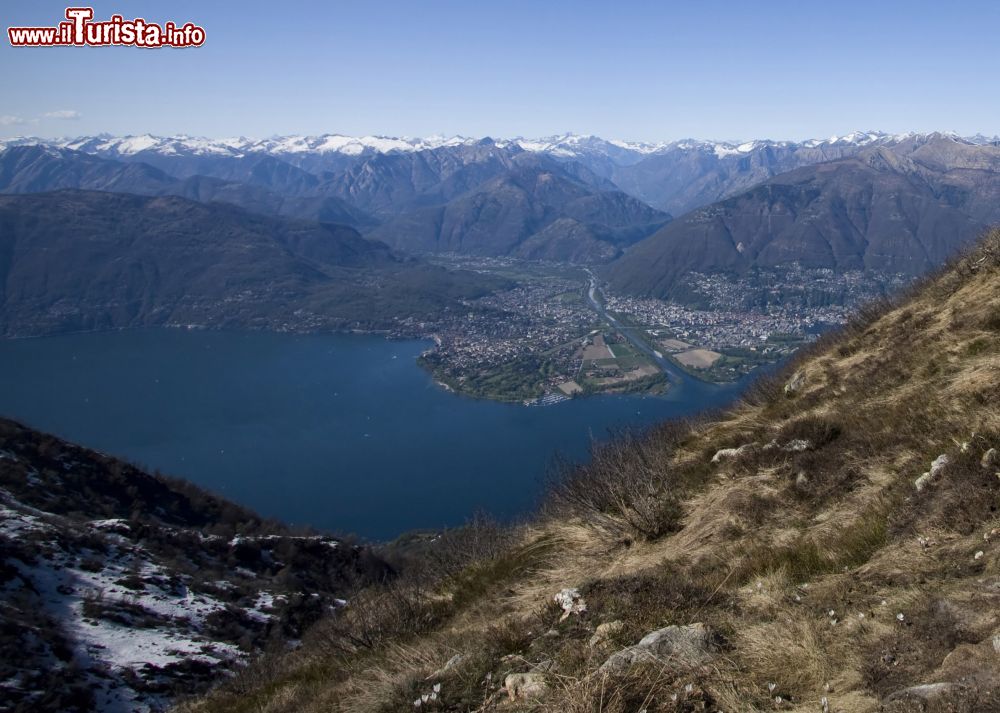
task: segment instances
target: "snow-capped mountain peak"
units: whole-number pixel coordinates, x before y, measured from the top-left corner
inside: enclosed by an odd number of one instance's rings
[[[333,133],[314,135],[285,135],[259,139],[240,136],[215,139],[185,135],[161,136],[150,134],[115,136],[104,134],[93,136],[46,139],[27,137],[0,139],[0,150],[11,146],[36,145],[71,149],[112,158],[129,158],[153,155],[168,156],[199,156],[240,157],[249,154],[265,154],[281,157],[339,155],[349,158],[398,152],[415,152],[480,143],[483,139],[462,136],[396,137],[377,135],[351,136]],[[518,147],[523,150],[566,158],[601,156],[622,164],[634,163],[648,156],[674,151],[701,151],[714,154],[720,159],[750,153],[765,147],[791,147],[814,148],[894,145],[907,140],[930,138],[931,134],[902,133],[894,134],[877,131],[854,131],[846,134],[795,142],[764,139],[745,141],[712,141],[696,139],[684,139],[667,142],[639,142],[568,133],[539,138],[490,139],[499,147]],[[1000,138],[979,134],[965,139],[949,132],[934,134],[973,144],[996,143]]]

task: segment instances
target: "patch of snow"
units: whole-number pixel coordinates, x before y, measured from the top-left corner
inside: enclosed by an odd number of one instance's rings
[[[261,153],[277,156],[292,156],[336,154],[352,157],[374,154],[413,152],[478,143],[480,139],[461,136],[398,137],[374,135],[357,136],[329,133],[317,135],[288,135],[258,139],[239,136],[216,139],[179,135],[165,137],[148,134],[118,137],[107,135],[45,139],[34,137],[14,137],[0,140],[0,151],[14,146],[35,145],[58,149],[62,148],[111,157],[127,157],[146,152],[153,152],[166,156],[189,155],[212,155],[240,157],[250,153]],[[591,135],[564,134],[538,138],[496,139],[495,144],[502,148],[517,147],[526,151],[548,154],[562,158],[576,158],[588,155],[601,155],[623,163],[634,162],[651,155],[672,151],[697,151],[712,152],[721,159],[748,153],[768,147],[802,148],[892,146],[906,140],[922,140],[933,136],[948,137],[974,146],[999,142],[1000,138],[980,135],[963,138],[949,131],[932,134],[918,134],[911,132],[892,134],[876,131],[854,131],[846,134],[797,142],[787,141],[757,140],[740,142],[685,139],[669,142],[642,142],[603,138]]]
[[[159,146],[161,142],[155,137],[148,134],[140,136],[129,136],[122,138],[109,140],[100,147],[105,151],[112,150],[123,155],[133,154]]]
[[[207,595],[193,592],[183,585],[171,586],[177,579],[153,561],[145,551],[114,535],[109,535],[102,553],[66,544],[64,526],[73,527],[57,516],[37,513],[2,490],[4,503],[0,504],[0,540],[18,540],[30,535],[39,556],[25,562],[13,556],[6,562],[18,570],[20,576],[10,581],[7,586],[28,586],[38,598],[39,606],[61,624],[62,632],[73,647],[75,659],[85,672],[131,669],[141,676],[152,667],[160,668],[194,659],[210,664],[221,662],[241,663],[246,655],[235,645],[213,641],[202,633],[208,615],[226,608],[225,603]],[[148,711],[152,702],[147,696],[140,700],[134,690],[95,673],[92,686],[101,710]],[[90,597],[102,608],[119,609],[128,617],[136,605],[141,608],[133,614],[144,618],[142,625],[128,625],[104,618],[93,618],[84,613]],[[110,519],[86,523],[101,532],[126,525],[124,520]],[[138,576],[144,585],[141,594],[119,583]],[[100,561],[99,571],[82,563]]]

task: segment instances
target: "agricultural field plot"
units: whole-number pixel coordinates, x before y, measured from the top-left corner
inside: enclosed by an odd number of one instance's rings
[[[699,348],[695,348],[674,354],[674,358],[682,364],[686,366],[698,369],[706,369],[711,367],[719,360],[723,357],[723,354],[711,350]]]
[[[631,390],[649,382],[658,381],[657,377],[662,377],[661,369],[645,355],[628,342],[607,342],[612,339],[603,334],[593,336],[591,343],[581,347],[579,356],[582,361],[578,383],[585,392]]]
[[[593,342],[583,348],[582,358],[586,361],[616,360],[616,355],[606,343],[602,334],[594,335]]]
[[[680,352],[686,350],[691,349],[692,345],[683,341],[673,338],[667,338],[669,339],[664,339],[659,342],[660,347],[666,352]]]

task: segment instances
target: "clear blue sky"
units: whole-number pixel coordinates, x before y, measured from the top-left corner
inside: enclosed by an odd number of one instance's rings
[[[157,21],[193,21],[207,28],[207,42],[202,48],[185,50],[120,48],[10,48],[5,35],[8,25],[52,25],[62,18],[66,3],[47,0],[3,0],[0,10],[4,34],[0,47],[0,134],[183,133],[211,136],[338,132],[347,134],[540,136],[568,131],[637,140],[667,140],[679,138],[803,138],[864,129],[1000,133],[1000,53],[994,49],[1000,14],[999,2],[793,2],[758,0],[754,2],[635,2],[370,0],[363,2],[288,0],[269,2],[98,0],[92,3],[98,20],[115,13]],[[54,112],[78,113],[75,119],[45,117]]]

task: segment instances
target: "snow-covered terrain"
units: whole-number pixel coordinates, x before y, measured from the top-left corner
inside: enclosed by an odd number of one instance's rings
[[[248,512],[184,485],[181,489],[114,460],[0,419],[0,710],[46,710],[127,712],[165,710],[176,696],[201,691],[232,674],[266,644],[295,643],[311,621],[345,603],[339,595],[372,564],[359,549],[324,535],[291,535],[261,521]],[[278,575],[294,563],[295,575]]]
[[[433,136],[422,138],[377,136],[372,135],[356,137],[337,134],[275,136],[267,138],[238,137],[215,139],[183,135],[165,136],[143,135],[118,137],[107,135],[53,139],[22,137],[0,139],[0,149],[15,145],[40,144],[72,149],[109,157],[129,157],[145,153],[173,156],[181,155],[237,157],[257,153],[283,157],[305,155],[341,154],[352,157],[397,152],[412,152],[479,143],[483,139],[458,136]],[[633,162],[646,156],[673,151],[710,151],[721,157],[746,153],[765,146],[819,148],[825,146],[855,146],[890,145],[921,135],[912,133],[893,134],[875,131],[856,131],[846,134],[795,142],[766,140],[742,141],[713,141],[689,139],[659,142],[637,142],[586,135],[566,134],[540,138],[495,139],[498,146],[518,146],[524,150],[568,158],[589,154],[605,155],[613,160]],[[965,138],[949,133],[956,139],[976,144],[998,142],[1000,138],[980,135]]]
[[[14,498],[8,491],[0,489],[0,541],[32,541],[32,558],[11,557],[5,562],[17,573],[3,584],[4,598],[31,591],[42,614],[57,622],[73,654],[69,661],[49,660],[49,665],[57,667],[72,665],[83,671],[95,700],[98,711],[145,711],[165,706],[167,700],[122,681],[144,680],[147,684],[162,676],[162,672],[194,664],[227,668],[244,660],[247,654],[232,643],[216,641],[205,635],[207,617],[227,609],[224,601],[189,589],[182,578],[165,570],[150,554],[116,532],[130,527],[125,520],[94,521],[81,529],[66,520],[37,511]],[[101,549],[87,547],[82,543],[95,536],[102,543]],[[255,610],[255,615],[269,618],[269,614]]]

